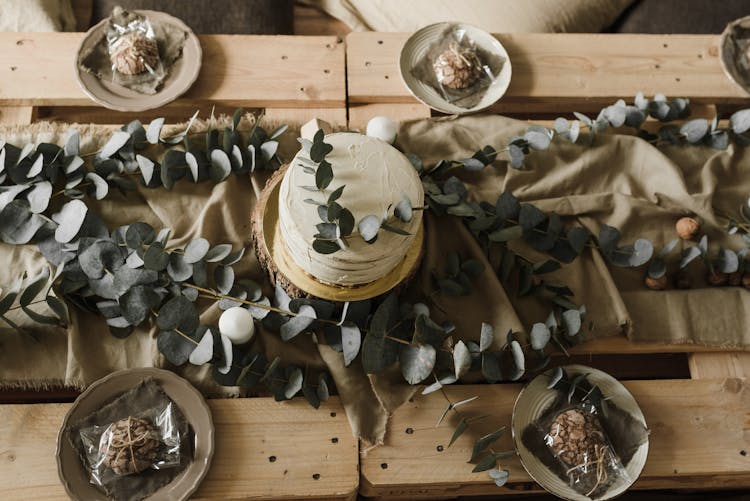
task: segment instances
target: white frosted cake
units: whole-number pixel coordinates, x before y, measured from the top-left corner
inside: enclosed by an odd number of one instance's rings
[[[315,175],[308,166],[315,166],[308,152],[303,149],[294,157],[282,181],[279,194],[279,230],[287,253],[306,273],[323,283],[345,286],[354,286],[370,283],[385,276],[402,262],[422,224],[422,210],[414,210],[410,220],[404,221],[394,217],[394,208],[406,197],[413,208],[423,207],[424,193],[418,174],[408,159],[394,147],[380,140],[355,133],[335,133],[325,136],[324,141],[334,148],[325,158],[332,166],[333,180],[321,193],[302,188],[316,185]],[[315,205],[311,205],[310,199],[325,203],[327,197],[342,185],[346,185],[337,203],[350,211],[354,217],[354,231],[343,239],[342,249],[328,254],[320,253],[313,248],[321,218]],[[374,242],[367,243],[358,232],[358,225],[365,216],[376,215],[381,220],[387,212],[388,226],[395,227],[408,235],[380,229]]]

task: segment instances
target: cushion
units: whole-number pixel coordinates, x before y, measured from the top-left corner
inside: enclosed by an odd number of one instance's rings
[[[402,0],[305,0],[348,24],[355,31],[385,31],[412,32],[426,25],[443,21],[458,21],[465,22],[495,33],[532,32],[598,32],[612,24],[633,0],[506,0],[502,1],[492,0],[410,0],[406,3]]]
[[[128,10],[142,9],[163,11],[182,20],[196,33],[217,34],[291,34],[293,29],[293,4],[292,0],[152,0],[94,0],[93,11],[93,24],[109,16],[114,7],[119,5]]]
[[[624,33],[639,33],[672,34],[679,33],[702,34],[716,34],[721,33],[728,23],[735,19],[750,15],[750,3],[746,0],[722,0],[720,9],[715,0],[640,0],[625,11],[612,28],[612,31]]]
[[[0,32],[40,32],[63,31],[76,31],[76,22],[70,0],[1,0],[0,5]]]

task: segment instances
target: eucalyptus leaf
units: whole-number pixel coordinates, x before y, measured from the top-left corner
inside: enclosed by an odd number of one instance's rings
[[[115,131],[102,148],[98,155],[98,158],[103,159],[108,159],[118,152],[131,138],[131,134],[123,131]]]
[[[490,324],[483,322],[481,326],[480,341],[480,351],[482,352],[486,351],[493,345],[494,341],[494,329]]]
[[[358,223],[358,229],[361,236],[367,243],[373,243],[377,238],[381,223],[379,218],[374,215],[367,215]]]
[[[213,247],[207,251],[204,257],[206,262],[217,262],[221,261],[227,257],[231,252],[232,248],[231,244],[220,244]]]
[[[80,200],[73,200],[63,205],[60,212],[52,218],[59,224],[55,231],[55,238],[58,242],[65,243],[69,242],[77,236],[83,224],[85,218],[89,208]]]
[[[314,308],[308,305],[302,305],[297,315],[291,318],[281,326],[280,334],[283,341],[289,341],[307,329],[316,320],[317,316]]]
[[[153,287],[142,285],[135,285],[124,293],[119,300],[119,304],[122,312],[122,316],[127,320],[130,325],[138,326],[150,316],[152,311],[160,302],[160,296],[154,291]]]
[[[151,144],[158,144],[160,137],[161,130],[166,120],[162,117],[154,119],[150,122],[147,128],[146,133],[146,137],[147,141]]]
[[[150,185],[152,180],[155,169],[155,163],[151,160],[141,155],[136,155],[136,160],[142,175],[144,183],[147,185]]]
[[[415,346],[413,345],[406,345],[400,350],[399,358],[402,374],[407,382],[413,385],[418,384],[428,377],[435,366],[436,358],[436,351],[434,347],[430,345]]]
[[[184,261],[187,263],[192,264],[202,260],[207,254],[210,248],[210,243],[204,238],[196,238],[187,245],[184,250]]]
[[[233,285],[234,285],[235,275],[233,268],[229,266],[219,265],[214,269],[214,279],[216,283],[216,286],[220,293],[225,295],[229,293]]]
[[[525,371],[525,358],[523,350],[521,347],[519,341],[513,340],[510,344],[511,352],[514,363],[516,369],[511,379],[515,381],[521,377]]]
[[[223,181],[228,177],[231,172],[232,168],[230,160],[227,154],[222,149],[213,149],[210,154],[210,163],[209,172],[211,180],[216,183]]]
[[[346,321],[340,326],[341,334],[341,338],[344,360],[344,365],[348,367],[358,354],[361,346],[362,339],[359,327],[354,322]]]
[[[212,332],[210,329],[205,332],[193,351],[190,354],[188,361],[194,365],[202,365],[211,361],[214,354],[214,337]]]
[[[92,183],[94,196],[97,200],[101,200],[106,197],[109,191],[109,186],[107,182],[100,176],[94,172],[89,172],[85,175],[85,179]]]
[[[38,214],[43,213],[47,208],[49,204],[53,189],[52,184],[48,181],[43,181],[33,185],[32,189],[26,194],[26,197],[29,202],[29,208],[33,213]]]
[[[529,335],[530,339],[531,346],[533,350],[542,350],[549,342],[551,338],[551,334],[550,329],[546,324],[542,323],[535,323],[532,327]]]
[[[472,362],[471,355],[467,346],[463,341],[459,340],[453,347],[453,358],[456,378],[460,378],[470,370]]]
[[[579,310],[575,309],[568,309],[562,313],[562,321],[566,328],[567,335],[574,336],[580,332],[581,327],[582,323],[581,314]]]

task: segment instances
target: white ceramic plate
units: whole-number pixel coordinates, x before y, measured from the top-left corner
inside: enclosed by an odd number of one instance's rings
[[[402,80],[412,95],[421,102],[438,111],[449,114],[470,114],[488,108],[502,97],[510,84],[512,69],[510,59],[503,45],[492,34],[473,26],[462,23],[443,22],[429,25],[415,32],[406,42],[401,50],[399,65]],[[464,30],[469,37],[483,50],[496,55],[504,60],[501,70],[494,81],[486,91],[481,101],[472,108],[464,108],[448,102],[436,89],[413,76],[411,69],[426,57],[432,45],[437,42],[446,29],[452,25]]]
[[[198,487],[208,471],[214,453],[214,428],[210,410],[203,397],[189,382],[170,371],[154,368],[137,368],[122,370],[111,374],[97,381],[90,386],[78,397],[65,416],[57,438],[56,454],[59,477],[71,499],[78,501],[106,501],[107,497],[90,482],[88,473],[71,442],[69,424],[79,421],[148,378],[154,378],[173,402],[180,408],[192,429],[194,438],[193,451],[193,460],[172,481],[149,496],[146,501],[186,501]]]
[[[159,108],[175,100],[190,88],[199,75],[202,59],[202,51],[199,40],[189,27],[178,19],[165,13],[147,10],[136,10],[135,12],[151,20],[174,25],[188,33],[182,51],[182,55],[171,67],[168,76],[156,94],[143,94],[113,82],[108,82],[100,79],[96,76],[81,69],[78,63],[81,54],[89,49],[100,40],[110,19],[104,19],[87,31],[79,47],[74,63],[77,79],[83,91],[95,102],[111,110],[136,112]]]
[[[536,420],[556,398],[556,391],[547,389],[552,370],[538,376],[526,385],[517,397],[514,407],[512,421],[512,430],[514,442],[522,464],[533,480],[553,495],[571,501],[590,501],[589,497],[579,494],[547,467],[530,451],[525,447],[521,439],[522,434],[527,425]],[[605,397],[621,409],[646,426],[645,417],[633,396],[618,380],[600,370],[581,365],[571,365],[563,367],[568,375],[587,374],[587,379],[590,383],[599,387]],[[649,444],[647,439],[638,449],[625,467],[631,481],[609,491],[597,499],[601,500],[612,499],[624,493],[640,475],[647,459]]]
[[[750,30],[750,15],[728,23],[721,36],[719,45],[720,51],[720,59],[725,75],[738,87],[742,89],[745,93],[750,94],[750,81],[747,77],[747,72],[742,72],[738,66],[739,62],[744,56],[736,53],[736,37],[742,33],[747,40]]]

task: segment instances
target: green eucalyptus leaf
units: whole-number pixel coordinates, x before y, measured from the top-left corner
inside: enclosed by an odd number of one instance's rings
[[[488,473],[491,479],[492,478],[496,486],[501,487],[506,484],[509,477],[509,470],[490,469]]]
[[[535,323],[532,327],[529,335],[532,349],[537,350],[542,350],[549,342],[551,338],[551,334],[550,329],[546,324],[542,323]]]
[[[466,345],[463,341],[459,340],[453,347],[453,355],[455,374],[456,378],[460,378],[471,370],[472,360],[471,353]]]
[[[280,333],[282,340],[289,341],[310,327],[315,321],[317,317],[315,310],[312,306],[306,305],[301,305],[297,315],[291,318],[281,326]]]
[[[484,451],[501,437],[505,430],[505,427],[501,427],[501,428],[479,438],[475,443],[473,448],[471,457],[469,463],[475,462]]]
[[[499,229],[488,234],[489,240],[493,242],[505,242],[518,239],[522,237],[523,233],[523,228],[518,225],[508,227]]]
[[[288,380],[285,386],[284,390],[284,394],[287,399],[291,399],[302,389],[303,381],[303,375],[301,369],[297,368],[294,368],[287,378]]]
[[[108,159],[118,152],[131,138],[131,134],[123,131],[115,131],[110,138],[101,149],[98,155],[98,158],[103,159]]]
[[[33,185],[32,189],[26,194],[26,197],[29,202],[29,208],[33,213],[38,214],[43,213],[47,208],[49,204],[53,189],[52,184],[48,181],[43,181]]]
[[[399,359],[403,376],[408,383],[413,385],[418,384],[427,378],[431,374],[436,362],[436,351],[434,347],[430,345],[415,346],[413,345],[406,345],[400,350]]]
[[[209,173],[212,181],[216,183],[223,181],[228,177],[232,170],[231,162],[227,154],[222,149],[213,149],[210,154],[210,162]]]
[[[514,363],[515,367],[515,371],[511,377],[512,380],[518,380],[524,374],[525,370],[525,358],[523,350],[518,341],[514,340],[510,342],[511,353]]]
[[[119,304],[122,312],[122,316],[128,321],[130,325],[138,326],[150,316],[153,309],[157,307],[160,301],[160,297],[154,290],[152,286],[140,285],[135,285],[124,293],[119,300]]]
[[[235,275],[233,268],[229,266],[219,265],[214,269],[214,278],[217,288],[220,293],[225,295],[229,293],[234,285]]]
[[[200,366],[209,362],[213,359],[214,353],[214,335],[210,329],[206,329],[200,340],[189,356],[188,360],[191,364]]]
[[[489,350],[494,343],[494,329],[490,324],[483,322],[481,326],[480,339],[480,351],[483,352]]]
[[[566,328],[568,336],[574,336],[580,332],[581,327],[582,323],[581,314],[579,310],[575,309],[568,309],[562,313],[562,321]]]
[[[358,223],[358,229],[361,236],[367,243],[372,243],[376,240],[381,224],[380,219],[374,215],[367,215]]]
[[[182,295],[173,298],[164,303],[158,311],[157,322],[157,326],[164,331],[171,331],[177,329],[183,333],[189,335],[195,332],[199,324],[199,316],[194,304]]]
[[[223,260],[228,257],[231,253],[232,248],[231,244],[220,244],[215,246],[208,250],[204,257],[206,262],[218,262]],[[224,263],[227,264],[234,264],[232,263]]]
[[[73,200],[63,205],[59,213],[52,217],[59,224],[55,231],[55,239],[61,243],[67,243],[74,239],[78,234],[83,224],[85,218],[89,208],[80,200]]]
[[[165,122],[165,118],[161,117],[155,119],[150,122],[147,128],[146,133],[146,138],[149,144],[158,144],[160,137],[161,130]]]
[[[340,326],[341,334],[341,338],[344,360],[344,364],[348,367],[358,354],[361,346],[362,338],[359,327],[354,322],[346,321]]]
[[[184,250],[184,261],[187,263],[192,264],[202,260],[208,252],[211,244],[204,238],[196,238],[187,245]]]

